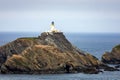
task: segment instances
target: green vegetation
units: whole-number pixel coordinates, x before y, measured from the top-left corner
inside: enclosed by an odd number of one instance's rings
[[[119,45],[115,46],[115,48],[120,49],[120,43]]]

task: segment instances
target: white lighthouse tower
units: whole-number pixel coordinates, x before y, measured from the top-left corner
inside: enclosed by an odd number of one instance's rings
[[[52,20],[50,27],[50,31],[48,32],[56,32],[54,33],[60,32],[60,31],[56,29],[53,21]]]

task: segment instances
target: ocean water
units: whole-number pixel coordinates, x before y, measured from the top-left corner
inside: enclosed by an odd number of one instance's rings
[[[96,33],[97,34],[93,33],[89,34],[88,33],[84,34],[86,33],[82,34],[84,33],[79,34],[81,33],[78,33],[74,34],[66,34],[69,41],[73,43],[72,44],[76,46],[82,50],[86,51],[91,54],[95,56],[100,59],[101,59],[102,54],[106,51],[111,51],[113,47],[119,44],[120,44],[120,34],[111,34],[113,33],[109,34],[105,34],[101,33],[103,34],[98,33],[100,34]]]
[[[120,75],[117,71],[115,72],[106,72],[98,74],[84,74],[80,73],[76,74],[52,74],[38,75],[29,75],[23,74],[25,75],[21,74],[14,74],[0,75],[0,80],[120,80]]]
[[[109,34],[100,34],[96,33],[98,34],[93,33],[87,34],[89,33],[64,33],[67,39],[75,46],[81,49],[82,50],[87,52],[95,56],[100,59],[101,59],[102,54],[106,51],[111,51],[113,47],[119,44],[120,44],[120,34],[111,34],[113,33]],[[105,71],[104,73],[94,74],[84,74],[80,73],[76,74],[52,74],[38,75],[34,75],[18,74],[14,74],[0,75],[0,80],[120,80],[120,71],[109,72]],[[34,37],[40,35],[40,33],[36,32],[28,32],[30,33],[26,32],[0,32],[0,46],[5,45],[5,44],[14,40],[21,37]]]

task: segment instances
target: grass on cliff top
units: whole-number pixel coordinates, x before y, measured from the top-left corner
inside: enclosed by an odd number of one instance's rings
[[[38,39],[38,37],[22,37],[24,38],[20,38],[18,39],[22,39],[33,40]]]
[[[120,43],[119,45],[115,46],[115,48],[120,49]]]

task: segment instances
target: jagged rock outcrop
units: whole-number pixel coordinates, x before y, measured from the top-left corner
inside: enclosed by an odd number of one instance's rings
[[[110,64],[120,64],[120,45],[118,45],[114,47],[111,52],[105,52],[102,57],[102,62]]]
[[[33,73],[31,74],[40,73],[38,74],[47,73],[58,73],[73,72],[77,72],[94,73],[98,73],[99,71],[98,69],[104,68],[105,69],[106,67],[111,69],[111,68],[104,64],[95,57],[80,50],[74,47],[65,37],[62,32],[45,32],[41,34],[42,35],[38,37],[24,38],[20,38],[5,45],[0,47],[0,61],[1,73]]]

